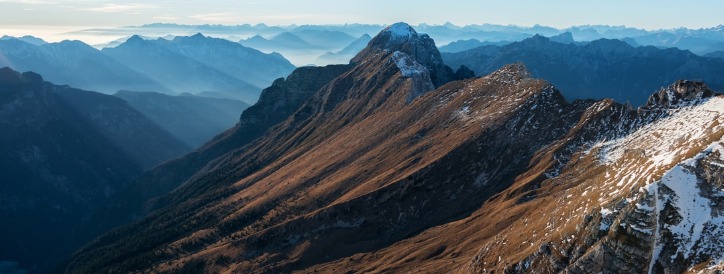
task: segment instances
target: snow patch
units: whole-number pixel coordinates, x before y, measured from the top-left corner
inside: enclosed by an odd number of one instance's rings
[[[681,222],[674,226],[668,227],[670,231],[676,235],[682,242],[679,251],[684,253],[687,257],[691,255],[692,246],[701,238],[701,233],[706,223],[712,220],[710,204],[709,199],[701,196],[697,183],[697,179],[695,175],[691,174],[680,165],[678,165],[666,174],[661,183],[674,191],[676,196],[669,198],[677,209],[682,218]]]
[[[713,134],[724,131],[724,97],[714,97],[702,101],[698,104],[693,104],[669,110],[666,116],[653,123],[647,124],[624,137],[596,144],[594,147],[600,147],[598,158],[605,165],[617,166],[621,172],[613,175],[610,180],[617,183],[618,189],[627,189],[645,180],[647,184],[651,182],[647,176],[668,170],[675,164],[680,163],[694,148]],[[720,145],[712,145],[707,150],[723,150]]]
[[[390,33],[395,37],[400,37],[409,38],[409,37],[417,35],[416,31],[410,26],[407,24],[402,22],[398,22],[398,23],[393,24],[388,27],[384,30]]]
[[[430,74],[428,68],[420,64],[408,55],[405,53],[399,51],[395,51],[391,57],[395,64],[400,70],[403,76],[412,79],[412,89],[407,100],[408,103],[423,94],[427,92],[435,89],[430,77]]]
[[[613,162],[623,157],[624,152],[639,149],[657,165],[666,165],[672,163],[681,151],[677,150],[677,144],[685,139],[699,139],[711,131],[721,128],[724,121],[724,98],[714,97],[700,104],[671,110],[671,114],[655,123],[649,124],[622,138],[603,143],[601,158],[604,162]]]
[[[412,75],[418,74],[429,73],[428,68],[420,64],[414,60],[408,55],[404,53],[399,51],[395,51],[392,55],[392,57],[396,65],[400,70],[404,76],[409,77],[414,76]]]
[[[657,224],[654,232],[655,242],[652,252],[652,259],[649,266],[649,272],[653,271],[653,266],[657,260],[669,260],[673,258],[660,258],[661,253],[667,243],[666,239],[662,238],[660,230],[668,230],[676,240],[674,243],[677,247],[677,252],[687,258],[697,257],[699,253],[712,255],[711,262],[718,264],[724,260],[724,242],[719,239],[720,235],[724,232],[724,217],[712,213],[712,201],[708,198],[703,196],[699,185],[699,181],[695,174],[691,173],[689,169],[695,167],[698,160],[703,158],[720,148],[724,138],[712,144],[706,149],[692,158],[682,161],[666,172],[660,180],[641,189],[655,196],[655,210],[656,216],[661,216],[667,203],[672,205],[681,219],[677,224]],[[661,191],[664,186],[672,191]]]

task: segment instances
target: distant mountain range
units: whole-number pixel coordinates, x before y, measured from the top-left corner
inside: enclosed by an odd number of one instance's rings
[[[197,148],[210,140],[215,136],[234,126],[239,120],[240,115],[249,105],[241,101],[229,99],[203,97],[191,95],[172,95],[150,92],[118,91],[114,96],[120,97],[155,123],[192,148]]]
[[[688,51],[671,48],[661,49],[650,46],[642,47],[634,47],[622,41],[607,39],[596,40],[589,43],[560,43],[542,36],[536,36],[504,46],[489,45],[455,53],[443,53],[443,58],[448,66],[455,67],[464,65],[472,69],[478,75],[486,75],[506,64],[522,61],[535,77],[546,78],[562,90],[564,96],[568,99],[593,99],[612,98],[620,102],[630,102],[636,106],[644,104],[648,98],[650,92],[680,79],[697,79],[705,81],[715,90],[724,90],[724,60],[697,56]]]
[[[224,94],[229,98],[240,99],[247,102],[253,102],[257,99],[261,89],[258,85],[263,85],[289,73],[295,67],[281,56],[277,54],[264,54],[258,51],[227,40],[206,37],[200,34],[188,37],[177,37],[170,41],[165,39],[145,40],[139,36],[134,36],[115,48],[103,48],[103,53],[157,80],[178,93],[189,93],[212,92]]]
[[[43,75],[50,81],[60,84],[65,84],[79,88],[107,93],[111,93],[120,89],[141,90],[152,90],[160,92],[172,92],[168,88],[147,76],[123,64],[80,41],[66,41],[55,43],[48,43],[32,44],[27,42],[28,39],[20,39],[10,38],[0,40],[0,53],[3,57],[0,61],[0,67],[10,67],[19,71],[34,71]]]
[[[16,37],[5,35],[1,37],[0,36],[0,40],[18,40],[31,44],[36,45],[40,45],[47,44],[47,42],[42,39],[32,36],[28,35],[20,37]]]
[[[286,56],[294,56],[298,65],[313,64],[317,62],[316,58],[328,52],[342,51],[346,47],[352,46],[356,42],[364,37],[356,38],[350,35],[340,31],[314,28],[303,28],[292,31],[279,33],[267,39],[259,35],[256,35],[247,39],[243,39],[238,42],[243,45],[266,52],[278,52]],[[358,46],[354,46],[354,49],[362,49]]]
[[[84,218],[97,207],[143,171],[160,163],[188,152],[190,148],[175,138],[120,99],[112,96],[55,85],[44,81],[40,75],[31,72],[21,73],[3,67],[0,71],[0,160],[2,175],[0,182],[0,217],[3,221],[0,231],[0,258],[14,260],[34,271],[46,270],[88,238],[75,230]]]
[[[198,34],[190,37],[177,37],[172,40],[145,40],[139,36],[133,36],[123,43],[114,48],[106,48],[100,51],[78,41],[65,41],[57,43],[46,43],[37,45],[26,42],[29,38],[20,39],[7,37],[0,40],[0,53],[5,57],[0,60],[0,66],[7,66],[22,71],[36,71],[47,77],[51,81],[80,88],[108,93],[114,93],[119,90],[150,91],[165,93],[212,93],[248,102],[256,102],[262,87],[268,86],[274,79],[285,76],[294,69],[293,65],[279,54],[265,54],[258,51],[227,40],[211,38]]]
[[[485,42],[520,41],[537,34],[549,37],[569,32],[575,41],[591,41],[604,38],[626,40],[630,43],[660,47],[676,47],[690,50],[697,54],[704,54],[719,50],[724,50],[724,26],[715,26],[710,28],[694,29],[679,28],[673,29],[648,30],[623,26],[593,25],[581,25],[562,29],[538,25],[528,27],[509,25],[482,24],[459,26],[449,23],[439,25],[420,24],[414,27],[420,32],[429,34],[439,45],[445,45],[455,41],[475,39]],[[228,26],[220,25],[189,25],[167,24],[150,24],[141,26],[84,30],[76,33],[87,35],[118,35],[123,36],[137,34],[159,37],[171,34],[184,36],[199,32],[236,41],[241,37],[247,38],[259,35],[269,38],[285,32],[298,34],[303,31],[311,30],[317,33],[323,31],[341,32],[353,37],[379,32],[385,26],[370,24],[318,25],[308,25],[270,26],[265,24]],[[340,49],[329,48],[325,51],[333,52]],[[283,55],[295,61],[294,56]]]
[[[471,39],[467,40],[461,40],[455,41],[443,46],[439,47],[440,52],[444,52],[455,53],[467,50],[490,45],[497,46],[503,46],[512,43],[508,41],[490,42],[484,41],[480,41],[476,39]]]
[[[345,64],[349,63],[350,59],[367,46],[367,44],[371,41],[372,37],[367,34],[364,34],[339,51],[333,52],[328,52],[318,57],[316,63],[321,64]]]

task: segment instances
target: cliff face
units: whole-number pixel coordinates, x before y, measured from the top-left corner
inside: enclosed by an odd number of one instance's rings
[[[302,67],[297,69],[286,78],[280,78],[274,81],[274,83],[263,91],[259,99],[258,103],[246,110],[241,117],[239,126],[244,128],[243,132],[257,132],[261,133],[268,128],[286,119],[289,115],[295,111],[320,88],[349,69],[349,65],[332,65],[324,67]]]
[[[435,46],[434,40],[426,34],[419,34],[411,27],[405,23],[396,23],[384,29],[368,43],[367,47],[357,54],[351,61],[351,63],[358,63],[363,61],[371,56],[383,52],[389,53],[398,51],[404,53],[426,68],[428,69],[432,83],[437,87],[452,80],[452,70],[445,65],[439,52]]]

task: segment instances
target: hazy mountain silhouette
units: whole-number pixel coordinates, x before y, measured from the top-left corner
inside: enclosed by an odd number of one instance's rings
[[[652,91],[680,79],[695,79],[704,80],[715,89],[724,89],[724,61],[715,59],[700,57],[689,52],[677,49],[659,49],[651,46],[634,48],[626,43],[618,40],[601,39],[582,45],[557,43],[539,35],[525,40],[500,47],[494,46],[487,46],[456,53],[444,53],[443,57],[446,63],[452,67],[465,64],[479,75],[485,75],[506,64],[522,61],[535,76],[547,79],[560,88],[567,100],[612,98],[620,102],[630,102],[635,105],[643,105]]]
[[[367,34],[364,34],[339,51],[333,52],[328,52],[324,54],[319,57],[317,63],[326,64],[347,64],[350,60],[353,57],[359,52],[367,46],[372,37]]]
[[[75,230],[80,222],[93,210],[143,171],[159,163],[187,152],[189,148],[121,100],[112,96],[55,85],[43,81],[41,76],[32,72],[21,73],[3,67],[0,71],[0,151],[0,169],[3,175],[0,191],[0,214],[4,224],[0,228],[0,258],[21,262],[22,266],[34,271],[42,271],[56,263],[87,239]]]
[[[0,39],[0,53],[3,57],[0,61],[0,67],[10,67],[19,71],[36,71],[54,83],[71,85],[75,87],[107,93],[113,93],[120,89],[143,90],[152,90],[162,92],[170,92],[167,88],[150,78],[121,63],[80,41],[64,41],[56,43],[49,43],[34,45],[18,39]]]
[[[287,73],[293,69],[292,65],[281,56],[272,54],[265,54],[229,41],[207,37],[199,34],[189,37],[178,37],[171,41],[163,39],[151,40],[145,40],[138,36],[133,36],[124,43],[114,48],[104,48],[102,52],[164,84],[177,93],[189,93],[212,92],[226,94],[228,97],[255,103],[261,89],[243,79],[253,79],[257,83],[264,83]]]
[[[249,105],[241,101],[229,99],[212,98],[190,95],[172,95],[150,92],[121,91],[113,95],[121,98],[175,137],[191,147],[196,148],[211,140],[215,136],[234,126],[238,121],[241,114]]]

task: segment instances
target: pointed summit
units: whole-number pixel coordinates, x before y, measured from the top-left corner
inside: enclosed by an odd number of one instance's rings
[[[383,32],[389,32],[392,36],[394,38],[408,38],[412,36],[417,36],[417,32],[409,25],[407,23],[399,22],[389,26],[384,29],[383,28]]]
[[[132,36],[126,40],[126,43],[134,43],[143,42],[146,40],[141,37],[142,36],[136,35],[134,35]]]
[[[521,80],[531,78],[531,74],[524,64],[525,63],[519,62],[506,65],[490,74],[491,78],[506,82],[517,82]]]
[[[429,70],[431,79],[435,86],[440,86],[450,80],[453,73],[449,67],[445,66],[440,54],[435,44],[433,39],[426,34],[418,34],[409,24],[400,22],[391,25],[379,32],[367,45],[367,47],[357,54],[351,61],[351,63],[359,63],[372,56],[379,54],[392,54],[396,52],[400,52],[405,54],[414,61],[425,67]]]
[[[646,107],[672,107],[684,105],[690,103],[695,103],[701,99],[714,96],[715,94],[705,83],[696,81],[682,80],[678,80],[673,84],[665,88],[660,89],[659,91],[650,96]]]

